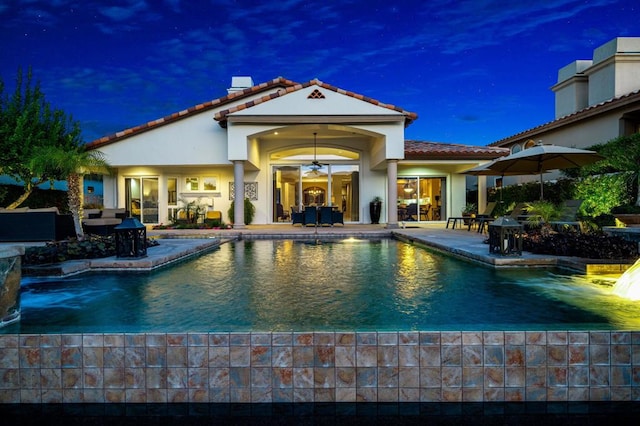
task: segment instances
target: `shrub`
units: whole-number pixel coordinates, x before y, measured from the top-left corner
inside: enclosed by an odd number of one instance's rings
[[[102,258],[106,257],[115,256],[116,252],[114,235],[106,236],[101,236],[88,234],[83,241],[74,240],[49,242],[44,246],[38,246],[26,247],[24,256],[22,261],[23,265],[35,265],[50,264],[62,262],[69,260]],[[159,243],[153,239],[147,239],[147,247],[157,246]]]
[[[610,213],[613,207],[626,204],[631,204],[632,198],[632,187],[633,181],[631,173],[614,173],[587,177],[582,179],[576,180],[574,194],[574,198],[583,200],[580,212],[587,216],[597,217],[602,214],[606,214]]]
[[[255,207],[248,198],[244,198],[244,224],[247,225],[251,224],[255,215]],[[230,207],[227,211],[229,219],[233,224],[234,218],[234,202],[233,200]]]
[[[523,249],[532,253],[559,256],[569,256],[586,258],[591,259],[637,259],[639,255],[637,243],[626,240],[618,236],[610,236],[600,231],[589,233],[566,232],[560,233],[553,233],[549,235],[545,235],[538,230],[534,229],[527,232],[524,237],[523,244]]]

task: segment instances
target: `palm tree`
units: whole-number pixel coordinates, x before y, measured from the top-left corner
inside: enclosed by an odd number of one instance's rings
[[[548,201],[542,200],[527,203],[526,208],[528,217],[527,222],[534,227],[540,227],[542,236],[546,236],[550,235],[552,228],[550,222],[556,220],[560,215],[560,208]]]
[[[58,147],[49,147],[42,150],[32,157],[30,163],[31,167],[43,175],[60,175],[67,176],[68,194],[68,207],[73,217],[75,230],[78,240],[85,239],[81,224],[83,214],[84,188],[84,176],[89,173],[108,174],[112,173],[111,167],[106,160],[102,152],[93,150],[88,151],[82,146],[73,150],[66,151]]]

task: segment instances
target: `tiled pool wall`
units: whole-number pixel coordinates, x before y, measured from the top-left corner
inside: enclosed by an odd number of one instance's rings
[[[186,333],[0,335],[0,403],[235,403],[326,402],[495,402],[520,401],[640,401],[640,332],[610,331],[515,331],[461,332],[438,332]]]

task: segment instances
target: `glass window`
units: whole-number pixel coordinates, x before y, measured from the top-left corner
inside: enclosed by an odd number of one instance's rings
[[[177,205],[177,178],[168,178],[167,181],[167,199],[168,205]]]

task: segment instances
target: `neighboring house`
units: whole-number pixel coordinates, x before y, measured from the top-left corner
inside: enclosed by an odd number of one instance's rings
[[[104,177],[104,204],[108,207],[125,207],[145,224],[168,223],[185,204],[195,202],[205,209],[221,211],[225,220],[230,203],[235,200],[235,227],[243,227],[243,197],[249,197],[256,208],[254,224],[286,223],[292,211],[308,205],[332,205],[344,212],[344,221],[354,223],[369,223],[369,202],[379,196],[384,201],[381,222],[390,227],[398,226],[398,214],[404,215],[408,206],[420,207],[411,218],[419,221],[444,220],[449,216],[458,215],[465,202],[466,188],[463,171],[509,152],[501,148],[412,141],[405,141],[404,131],[417,117],[416,113],[314,80],[301,84],[280,77],[255,86],[250,77],[234,77],[227,95],[157,120],[88,143],[89,149],[99,149],[117,171],[117,175]]]
[[[621,136],[625,136],[640,132],[640,38],[616,38],[595,49],[591,60],[577,60],[559,70],[557,83],[551,88],[555,93],[555,120],[490,144],[490,146],[508,148],[514,153],[538,143],[551,144],[584,149]],[[529,176],[503,178],[506,185],[523,182],[537,178]],[[557,172],[544,174],[547,180],[559,176]]]

